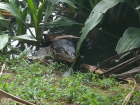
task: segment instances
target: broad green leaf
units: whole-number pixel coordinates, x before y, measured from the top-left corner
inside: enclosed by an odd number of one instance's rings
[[[36,39],[40,42],[41,41],[39,31],[39,20],[37,19],[37,15],[36,15],[37,13],[37,9],[35,8],[33,0],[27,0],[29,6],[32,13],[34,26],[35,28],[36,35]]]
[[[46,6],[47,1],[48,0],[44,1],[40,7],[39,7],[37,15],[37,19],[40,20],[42,16],[44,7]]]
[[[121,37],[116,47],[116,50],[118,54],[119,54],[126,51],[137,47],[140,46],[140,29],[138,28],[128,28],[124,33],[122,37],[122,39]]]
[[[18,34],[25,34],[25,31],[24,28],[25,30],[24,26],[23,22],[22,22],[17,18],[16,17],[16,21],[18,24],[18,29],[20,33]],[[26,20],[27,12],[27,6],[26,9],[25,7],[21,13],[21,18],[25,21]]]
[[[90,6],[92,8],[94,8],[95,4],[94,6],[93,0],[89,0]],[[94,0],[94,1],[95,1],[96,0]]]
[[[48,18],[52,13],[55,7],[55,5],[59,3],[59,1],[57,0],[48,0],[47,5],[47,6],[44,19],[44,23],[41,30],[41,36],[43,33],[45,25],[47,22]]]
[[[36,34],[36,38],[39,42],[40,39],[38,38],[40,37],[39,34],[39,24],[36,16],[35,15],[34,13],[33,15],[34,25]]]
[[[0,2],[0,9],[3,9],[8,11],[13,15],[14,15],[19,26],[20,28],[22,22],[29,30],[31,30],[29,28],[26,24],[24,20],[22,19],[20,11],[15,7],[12,5],[8,3],[2,2]],[[33,37],[33,33],[30,31],[31,35],[32,34]],[[21,31],[21,33],[22,33],[22,32]]]
[[[10,23],[6,20],[0,17],[0,24],[5,27],[3,28],[7,30],[8,28],[9,32],[10,34],[11,32],[14,36],[13,27],[11,27]],[[4,31],[1,32],[4,33]]]
[[[0,2],[0,9],[3,9],[8,11],[13,15],[15,16],[18,24],[19,26],[21,23],[21,22],[30,30],[29,28],[26,24],[24,20],[22,19],[21,14],[17,8],[12,5],[8,3],[2,2]],[[33,33],[30,31],[30,32],[32,35],[33,37]]]
[[[77,7],[69,0],[48,0],[47,5],[46,11],[45,15],[44,22],[41,32],[41,36],[43,34],[44,28],[48,18],[52,13],[55,7],[59,2],[63,2],[68,4],[74,7],[75,8]]]
[[[20,39],[33,41],[37,41],[33,36],[28,34],[23,34],[25,35],[16,36],[11,39]]]
[[[27,0],[29,6],[32,13],[35,14],[36,14],[36,11],[34,5],[33,0]]]
[[[22,2],[25,8],[27,5],[27,1],[26,0],[22,0]]]
[[[17,8],[19,9],[20,4],[19,0],[10,0],[10,4],[11,4]]]
[[[52,22],[48,22],[46,25],[46,27],[50,28],[62,26],[70,26],[75,24],[79,25],[83,25],[85,24],[81,24],[70,20],[64,17],[60,18]]]
[[[140,9],[140,5],[135,8],[137,10],[139,10]]]
[[[0,50],[4,48],[8,42],[8,34],[3,34],[5,35],[0,35]]]
[[[74,61],[72,65],[72,67],[74,66],[77,59],[78,58],[80,49],[83,42],[86,36],[89,32],[91,30],[101,21],[104,15],[104,12],[105,14],[107,10],[113,7],[119,3],[122,2],[124,2],[124,0],[103,0],[99,2],[91,12],[88,19],[86,20],[85,25],[82,29],[82,34],[80,38],[78,44],[77,42],[76,56]]]
[[[6,3],[9,3],[11,1],[9,0],[5,0]]]
[[[24,21],[26,20],[27,12],[28,8],[26,7],[25,7],[22,12],[21,16]]]
[[[17,18],[24,23],[25,23],[21,17],[21,15],[17,8],[16,8],[12,5],[8,3],[0,2],[0,9],[3,9],[8,11]]]
[[[23,25],[21,21],[17,18],[16,17],[16,21],[18,25],[18,30],[19,34],[23,34],[22,31],[23,33],[22,29],[23,31]]]
[[[20,34],[25,34],[26,32],[25,31],[24,24],[18,19],[16,19],[19,27]],[[22,18],[25,22],[27,14],[27,9],[29,8],[26,8],[28,7],[24,8],[21,14],[21,15]]]
[[[0,16],[0,24],[7,28],[9,28],[9,22],[7,22],[5,18],[2,16]]]

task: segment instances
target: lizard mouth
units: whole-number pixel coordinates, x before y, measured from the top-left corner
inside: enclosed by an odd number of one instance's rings
[[[59,52],[55,52],[54,56],[55,54],[55,59],[58,61],[64,61],[73,62],[75,57],[74,54],[69,54],[67,51],[63,50],[62,52],[62,50]]]

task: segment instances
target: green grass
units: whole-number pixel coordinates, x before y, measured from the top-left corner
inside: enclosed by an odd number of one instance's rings
[[[11,61],[10,60],[10,64],[6,64],[6,69],[5,69],[3,74],[0,78],[0,89],[1,89],[18,97],[36,104],[39,105],[63,105],[61,104],[68,105],[66,104],[75,105],[121,105],[123,102],[126,96],[131,90],[132,86],[128,85],[127,84],[127,89],[124,85],[112,78],[109,78],[99,79],[97,75],[90,73],[76,73],[72,75],[69,77],[63,77],[64,72],[67,71],[68,67],[67,66],[63,64],[53,63],[46,67],[38,62],[31,62],[27,60],[24,60],[16,59]],[[140,89],[136,89],[134,93],[129,102],[129,105],[139,105],[140,103],[139,99],[140,97]],[[14,102],[13,104],[10,105],[14,105]]]

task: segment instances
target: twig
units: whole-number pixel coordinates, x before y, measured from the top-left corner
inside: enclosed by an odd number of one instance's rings
[[[116,74],[115,77],[120,78],[124,78],[128,77],[128,76],[133,74],[138,73],[140,72],[140,66],[135,68],[134,68],[126,72],[120,74]]]
[[[112,68],[106,72],[100,75],[103,75],[108,76],[116,72],[121,70],[125,67],[139,60],[140,59],[140,55],[136,56],[138,57],[134,57],[116,66]]]
[[[0,78],[2,74],[4,69],[5,69],[5,64],[3,64],[1,68],[0,74]]]
[[[124,55],[133,51],[133,50],[137,50],[140,49],[140,47],[136,47],[138,48],[131,49],[122,53],[111,57],[101,62],[99,66],[97,67],[100,67],[105,63],[109,61],[113,62],[114,61],[120,57]]]
[[[29,102],[14,96],[0,89],[0,101],[3,100],[1,99],[8,100],[10,98],[16,102],[17,103],[21,103],[27,105],[36,105],[34,104]],[[4,69],[5,69],[5,64],[3,64],[1,69],[0,76],[0,78],[2,74]],[[0,103],[1,103],[2,102],[0,102]]]
[[[0,89],[0,101],[2,99],[6,100],[9,99],[9,98],[13,100],[17,103],[21,103],[27,105],[36,105],[34,104],[29,102],[14,96]]]
[[[131,91],[132,92],[129,92],[125,98],[123,103],[121,104],[123,105],[127,105],[127,104],[131,97],[135,89],[137,84],[135,80],[136,79],[130,78],[126,79],[128,82],[129,80],[131,81],[135,84],[134,85]]]

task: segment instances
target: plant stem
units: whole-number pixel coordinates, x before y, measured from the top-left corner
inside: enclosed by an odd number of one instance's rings
[[[119,39],[121,38],[117,36],[107,32],[102,30],[99,30],[109,35],[118,39]]]

